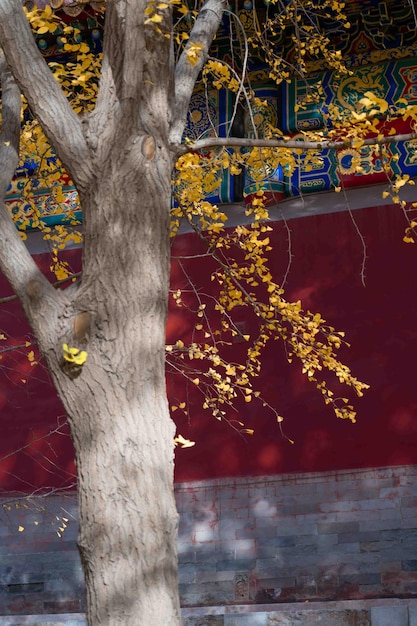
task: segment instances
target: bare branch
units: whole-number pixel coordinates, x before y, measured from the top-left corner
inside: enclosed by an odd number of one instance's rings
[[[175,149],[175,154],[179,156],[188,152],[193,152],[216,147],[230,148],[245,147],[251,147],[292,149],[322,151],[329,149],[341,149],[358,146],[358,138],[346,140],[322,141],[312,141],[277,139],[264,139],[238,138],[230,137],[226,138],[216,137],[210,137],[191,144],[181,144]],[[372,146],[416,140],[417,138],[417,133],[410,133],[379,137],[372,137],[361,140],[361,146]]]
[[[23,10],[21,0],[1,0],[0,5],[0,43],[6,56],[7,62],[22,92],[25,96],[33,113],[39,120],[54,149],[75,182],[85,187],[91,178],[92,167],[88,147],[83,132],[81,122],[66,99],[58,83],[53,76],[36,45],[32,32]]]
[[[187,44],[178,61],[175,71],[175,94],[172,115],[170,139],[172,143],[180,143],[185,126],[189,103],[197,78],[206,60],[210,46],[219,27],[226,4],[225,0],[206,0],[199,13]],[[186,52],[197,44],[202,47],[198,60],[193,66],[190,62]]]

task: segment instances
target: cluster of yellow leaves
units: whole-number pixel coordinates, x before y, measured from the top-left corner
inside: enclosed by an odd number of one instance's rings
[[[69,519],[63,516],[59,516],[57,515],[56,514],[55,519],[52,523],[54,526],[58,526],[58,530],[55,531],[58,537],[61,538],[67,527],[68,527]]]
[[[387,180],[387,189],[382,192],[383,199],[389,198],[395,204],[400,205],[409,223],[403,239],[405,243],[415,243],[417,221],[408,217],[408,213],[416,210],[417,203],[413,203],[409,209],[405,200],[401,197],[400,192],[404,186],[416,184],[409,174],[394,174],[392,164],[400,159],[398,154],[392,154],[383,141],[385,137],[394,136],[397,132],[394,124],[396,120],[408,121],[411,132],[417,132],[417,106],[409,103],[406,98],[401,98],[396,102],[391,104],[379,94],[368,90],[362,97],[358,99],[353,110],[346,108],[342,109],[337,105],[330,103],[322,112],[325,123],[325,130],[314,133],[308,133],[308,138],[318,141],[326,140],[335,141],[344,141],[348,140],[356,152],[356,156],[352,156],[350,170],[357,174],[365,174],[360,155],[365,154],[368,161],[375,158],[381,164]],[[308,171],[306,157],[310,159],[320,159],[320,155],[312,153],[302,156],[303,168]],[[375,139],[375,145],[366,145],[365,140],[371,138]],[[338,186],[334,190],[339,193],[342,187]]]
[[[202,405],[204,409],[208,409],[213,416],[219,420],[226,419],[227,413],[227,407],[232,407],[236,398],[241,397],[247,402],[251,402],[254,392],[258,398],[259,393],[253,391],[250,382],[250,376],[245,372],[246,368],[244,364],[231,363],[224,360],[221,355],[221,350],[214,340],[213,331],[209,332],[203,330],[204,324],[196,324],[196,330],[202,331],[206,337],[206,341],[193,341],[186,346],[182,340],[178,340],[175,344],[166,346],[168,367],[176,370],[180,369],[185,376],[191,383],[199,388],[203,396]],[[188,414],[188,406],[183,401],[171,406],[173,412],[179,409]],[[221,345],[225,345],[224,340]]]
[[[27,354],[27,358],[31,365],[32,366],[37,365],[38,363],[35,357],[35,354],[33,350],[30,350]]]
[[[295,170],[298,164],[297,156],[295,152],[284,148],[279,150],[268,148],[253,148],[253,149],[241,155],[241,166],[246,168],[250,177],[255,183],[255,187],[264,188],[264,181],[281,166],[285,172],[289,177]]]
[[[145,25],[152,27],[155,33],[167,39],[170,39],[172,35],[170,29],[170,24],[168,18],[170,18],[173,7],[181,4],[181,0],[148,0],[145,10]]]
[[[173,196],[177,205],[172,209],[171,232],[172,237],[177,233],[181,219],[186,219],[196,224],[199,228],[212,233],[219,233],[223,230],[228,217],[214,204],[204,200],[207,196],[213,193],[219,186],[221,179],[227,170],[233,175],[240,174],[245,168],[254,182],[253,187],[255,195],[246,212],[247,216],[252,215],[255,221],[267,219],[268,215],[262,198],[265,179],[280,166],[284,168],[287,175],[291,175],[297,166],[297,158],[293,151],[283,149],[279,150],[267,148],[255,148],[245,151],[224,149],[204,154],[189,152],[178,159],[175,168],[173,181]]]
[[[376,93],[369,91],[358,101],[358,110],[350,112],[350,116],[338,116],[341,121],[338,125],[334,124],[335,130],[339,137],[341,125],[345,122],[343,138],[351,138],[356,149],[360,150],[364,144],[364,138],[375,135],[377,140],[382,140],[384,136],[395,135],[397,131],[392,123],[396,120],[401,119],[408,122],[412,131],[417,132],[417,106],[408,103],[407,99],[401,98],[393,104],[389,104],[386,100]],[[407,185],[415,185],[415,181],[411,179],[409,174],[393,175],[390,162],[398,160],[398,155],[389,154],[386,146],[376,144],[371,149],[371,153],[379,157],[387,177],[388,187],[381,195],[385,199],[389,197],[394,204],[398,204],[403,210],[407,218],[407,202],[399,196],[401,189]],[[405,243],[415,243],[415,229],[417,222],[411,219],[407,228],[403,239]],[[359,163],[356,167],[356,172],[361,173],[362,169]],[[410,211],[415,210],[417,203],[412,203]]]
[[[19,228],[22,238],[26,238],[25,231],[29,228],[37,228],[42,231],[45,239],[53,242],[53,260],[51,266],[58,280],[68,277],[69,271],[65,264],[58,259],[58,250],[64,249],[69,242],[79,243],[82,237],[80,232],[72,228],[79,223],[73,211],[68,205],[63,182],[64,169],[52,149],[38,121],[32,118],[26,101],[23,98],[23,109],[24,123],[21,135],[19,167],[24,167],[28,161],[36,174],[25,178],[21,194],[24,200],[21,204],[21,210],[14,213],[13,217]],[[58,37],[61,48],[71,58],[62,63],[55,61],[49,62],[50,68],[76,113],[83,113],[93,109],[96,101],[101,63],[101,55],[92,53],[86,43],[82,41],[80,31],[75,27],[62,21],[48,4],[44,9],[35,9],[27,13],[27,17],[36,35],[51,33]],[[37,200],[38,193],[48,189],[55,205],[53,212],[49,210],[48,215],[65,215],[65,223],[54,227],[48,227],[38,209]],[[31,208],[30,220],[24,210],[25,205]],[[66,177],[65,185],[72,187],[71,181]]]
[[[29,11],[25,8],[27,18],[33,30],[40,35],[50,33],[54,33],[58,30],[60,21],[54,13],[50,5],[46,5],[43,10],[35,7],[32,11]]]
[[[81,367],[86,362],[88,354],[87,352],[74,347],[69,347],[65,342],[63,345],[63,356],[64,360],[70,363]]]
[[[417,220],[413,219],[409,221],[409,225],[405,230],[405,234],[402,240],[406,243],[415,243],[415,239],[417,235]],[[412,205],[415,210],[417,203],[413,203],[413,205]]]
[[[197,307],[195,333],[202,333],[201,340],[193,340],[187,345],[180,341],[166,348],[167,359],[173,368],[181,371],[202,393],[202,405],[218,419],[227,419],[227,410],[239,397],[247,403],[260,396],[254,382],[260,373],[262,352],[270,339],[280,339],[285,343],[289,360],[297,357],[303,371],[323,395],[326,403],[331,404],[339,417],[355,420],[355,413],[347,398],[335,398],[327,383],[326,371],[360,395],[367,386],[356,379],[336,357],[344,336],[327,325],[320,315],[303,310],[300,302],[288,302],[280,286],[273,281],[268,265],[270,250],[268,212],[263,191],[263,181],[281,166],[289,177],[299,165],[301,154],[299,150],[256,148],[251,150],[218,150],[206,154],[188,153],[178,159],[173,178],[172,236],[177,233],[181,220],[186,220],[207,244],[207,251],[218,265],[211,278],[219,284],[219,292],[215,307],[220,317],[220,328],[212,329],[202,303]],[[349,25],[343,13],[344,2],[322,0],[319,9],[316,0],[303,0],[303,12],[295,0],[285,2],[285,11],[277,0],[270,0],[271,13],[262,28],[258,27],[249,42],[254,50],[261,50],[270,66],[270,75],[277,83],[290,79],[294,72],[305,73],[307,57],[324,56],[332,68],[346,72],[340,53],[329,49],[329,41],[315,26],[317,13],[338,21],[347,29]],[[48,6],[44,11],[34,11],[27,15],[37,34],[58,33],[64,50],[73,55],[69,63],[52,62],[51,68],[75,111],[81,113],[91,111],[96,101],[101,57],[90,53],[76,28],[61,23]],[[215,192],[226,170],[237,176],[245,167],[255,185],[246,212],[250,224],[227,230],[227,215],[206,199]],[[163,30],[164,18],[174,6],[181,26],[175,37],[179,52],[183,49],[190,64],[197,65],[203,53],[203,45],[189,40],[189,32],[199,11],[178,0],[153,0],[147,4],[145,23],[167,38],[172,34]],[[58,205],[65,202],[61,179],[62,167],[53,154],[39,126],[33,121],[28,121],[23,134],[22,153],[37,163],[39,184],[52,190]],[[222,356],[222,347],[241,334],[232,319],[233,310],[242,306],[249,307],[260,321],[257,336],[240,335],[247,346],[244,363],[231,363]],[[202,80],[218,89],[226,88],[242,96],[238,71],[224,62],[210,59],[203,69]],[[57,256],[69,240],[78,241],[81,235],[70,232],[64,225],[52,230],[37,220],[36,225],[44,230],[45,237],[54,243],[52,267],[58,278],[66,278],[70,270]],[[369,109],[362,119],[362,111],[358,111],[352,136],[360,143],[370,128],[368,119],[377,121],[384,110],[383,104],[367,93],[361,107]],[[283,59],[273,44],[274,38],[284,30],[291,33],[294,51],[291,63]],[[64,359],[69,363],[82,366],[88,354],[65,344],[63,348]],[[254,111],[265,106],[248,88],[245,92],[246,104],[250,103]],[[304,168],[313,167],[320,159],[319,154],[302,155]],[[266,128],[262,136],[285,139],[279,129]],[[179,435],[175,444],[185,447],[193,444]],[[181,401],[172,406],[173,411],[187,409],[185,402]],[[184,306],[181,292],[174,297],[178,306]],[[27,198],[33,196],[34,188],[29,180]],[[341,129],[334,125],[331,132],[341,134]],[[283,419],[276,413],[277,422]]]
[[[74,50],[77,54],[76,59],[72,62],[65,63],[53,62],[49,63],[55,77],[59,81],[64,92],[76,113],[83,113],[93,110],[96,101],[98,89],[98,81],[101,67],[102,55],[100,54],[96,55],[84,50]],[[86,46],[86,44],[81,44],[81,46]]]
[[[323,19],[338,23],[340,29],[349,29],[350,25],[344,12],[345,3],[332,0],[323,0],[319,3],[314,0],[305,0],[301,3],[297,0],[290,0],[284,4],[278,0],[269,0],[267,16],[263,19],[258,17],[258,10],[255,5],[255,31],[248,40],[255,53],[264,55],[269,68],[269,75],[278,84],[284,81],[290,82],[294,73],[304,76],[307,72],[309,59],[323,58],[327,66],[341,73],[347,73],[340,51],[333,49],[329,38],[318,26]],[[292,48],[290,57],[284,53],[284,49],[276,43],[285,35],[292,41]]]
[[[250,303],[259,319],[259,334],[252,346],[248,350],[248,372],[252,377],[260,374],[262,350],[270,339],[281,339],[286,343],[288,359],[291,362],[295,356],[301,363],[303,371],[310,381],[314,382],[323,395],[326,403],[332,404],[337,416],[355,420],[355,411],[346,398],[340,398],[335,402],[332,391],[328,388],[326,380],[319,380],[325,371],[333,373],[339,381],[353,388],[357,395],[361,396],[367,385],[357,380],[352,374],[349,368],[338,360],[336,352],[341,346],[343,333],[339,333],[325,323],[321,316],[302,309],[301,302],[289,302],[285,299],[283,289],[273,281],[265,253],[271,250],[266,232],[270,228],[264,224],[255,222],[249,226],[238,226],[232,239],[240,246],[244,253],[244,263],[231,263],[227,268],[223,268],[215,274],[221,288],[218,306],[221,312],[231,312],[235,307]],[[259,298],[259,285],[264,287],[268,295],[264,300]]]
[[[253,382],[260,374],[262,352],[270,339],[281,339],[285,343],[289,362],[296,358],[300,361],[302,370],[323,395],[326,404],[331,404],[337,416],[355,421],[355,410],[347,398],[336,398],[328,385],[326,372],[333,374],[338,381],[351,387],[359,397],[368,386],[353,376],[349,368],[337,358],[337,350],[341,347],[343,335],[327,324],[319,315],[303,310],[300,302],[290,302],[285,299],[283,290],[274,281],[268,266],[268,254],[271,250],[269,236],[268,213],[263,192],[254,193],[246,212],[252,219],[251,224],[238,226],[232,230],[226,229],[227,223],[224,215],[220,215],[217,207],[204,201],[205,159],[195,154],[187,154],[178,161],[175,182],[180,187],[177,196],[179,205],[173,211],[176,232],[179,218],[187,219],[206,241],[208,251],[217,262],[218,268],[211,277],[219,283],[219,293],[215,307],[221,317],[221,329],[206,333],[207,337],[226,332],[232,337],[238,333],[231,322],[233,309],[244,306],[253,310],[259,321],[258,337],[243,336],[248,343],[245,363],[233,364],[224,361],[216,342],[193,342],[186,346],[182,341],[166,347],[171,360],[174,356],[177,370],[181,361],[202,361],[206,366],[199,369],[185,370],[189,380],[201,388],[204,397],[203,404],[217,419],[225,419],[227,413],[224,407],[232,405],[239,396],[247,403],[259,396]],[[276,151],[265,149],[254,149],[244,154],[221,152],[217,155],[210,155],[210,163],[226,169],[232,162],[234,167],[278,167]],[[185,306],[180,292],[174,298],[179,306]],[[200,323],[195,329],[203,331],[204,326]],[[185,403],[181,403],[174,408],[186,408]],[[191,197],[187,193],[188,188],[192,190]],[[236,258],[231,254],[237,249]]]
[[[226,63],[218,60],[208,60],[203,69],[203,81],[207,84],[209,77],[212,85],[217,89],[226,88],[235,93],[239,91],[240,86],[240,82],[233,74],[230,67],[228,67]]]
[[[219,283],[220,291],[216,307],[223,317],[221,329],[235,333],[230,322],[230,314],[236,307],[250,306],[259,318],[259,335],[255,338],[245,337],[250,343],[245,364],[233,365],[233,371],[239,373],[234,379],[218,351],[210,344],[191,344],[182,348],[179,358],[202,359],[212,364],[192,379],[193,384],[204,385],[204,408],[208,409],[219,419],[224,419],[226,414],[221,405],[231,405],[242,390],[246,402],[257,396],[254,390],[254,380],[260,373],[262,351],[270,339],[282,339],[286,345],[288,360],[298,359],[303,372],[315,385],[338,417],[355,421],[356,413],[348,398],[335,396],[328,383],[328,373],[332,373],[337,381],[351,387],[359,398],[369,386],[355,378],[349,368],[338,359],[337,352],[344,342],[342,333],[327,324],[320,315],[303,310],[300,302],[288,302],[281,287],[274,283],[268,267],[266,253],[270,251],[269,241],[266,235],[268,214],[264,201],[265,179],[281,165],[288,176],[298,167],[301,157],[305,171],[322,163],[320,152],[303,153],[299,150],[279,150],[255,148],[244,152],[220,150],[208,155],[189,154],[178,160],[174,188],[178,206],[173,210],[174,224],[173,233],[177,230],[180,218],[189,220],[195,230],[203,231],[208,250],[218,260],[219,269],[212,275]],[[253,220],[249,226],[238,226],[231,234],[224,216],[219,219],[219,209],[204,200],[204,194],[218,184],[219,174],[228,167],[233,174],[245,168],[255,182],[255,191],[246,212]],[[340,111],[331,110],[332,124],[323,132],[306,134],[307,139],[321,141],[325,138],[334,140],[351,139],[359,150],[364,143],[364,139],[374,132],[379,137],[381,116],[387,116],[388,104],[377,95],[368,91],[359,102],[359,109],[341,122]],[[226,65],[210,61],[205,72],[207,77],[210,72],[216,87],[227,87],[232,75]],[[218,254],[218,249],[229,250],[237,246],[244,254],[244,262],[235,261]],[[392,190],[397,194],[399,189],[410,180],[407,175],[391,181]],[[283,136],[279,130],[271,128],[265,133],[271,137]],[[266,290],[268,298],[260,299],[259,286]],[[262,107],[262,102],[252,99],[255,107]],[[412,222],[409,231],[415,228],[417,222]],[[358,160],[357,171],[362,171]]]
[[[197,64],[200,59],[201,55],[203,51],[203,47],[202,43],[189,41],[185,50],[186,55],[189,63],[193,66]]]
[[[54,248],[51,254],[51,260],[50,269],[54,274],[58,281],[66,279],[72,275],[72,271],[70,267],[69,263],[59,258],[58,253]]]
[[[171,3],[170,2],[154,1],[149,1],[145,9],[145,24],[160,24],[163,20],[163,12],[168,9]]]
[[[55,61],[48,62],[52,71],[70,102],[75,112],[79,113],[91,110],[94,106],[97,94],[102,55],[92,53],[87,43],[82,40],[80,30],[72,25],[64,22],[52,10],[48,4],[44,9],[36,9],[27,13],[27,17],[35,33],[39,35],[49,33],[59,35],[57,39],[63,51],[71,55],[71,60],[62,63]]]
[[[36,527],[40,525],[40,521],[38,515],[42,517],[46,510],[45,507],[40,505],[32,498],[27,497],[18,501],[3,504],[2,507],[5,513],[15,510],[31,510],[32,513],[37,515],[37,519],[34,519],[32,523]],[[69,524],[69,518],[62,515],[55,515],[50,523],[59,538],[61,538]],[[17,530],[20,534],[28,528],[20,524],[17,526]]]
[[[27,18],[32,28],[37,35],[54,34],[59,34],[59,42],[65,52],[82,52],[86,53],[90,51],[88,45],[81,41],[79,30],[68,24],[62,22],[60,18],[53,10],[50,5],[46,5],[43,9],[35,8],[31,11],[25,9]]]
[[[223,229],[227,216],[214,205],[204,200],[207,196],[216,190],[224,171],[229,165],[229,157],[226,151],[218,156],[203,156],[196,153],[188,153],[180,157],[177,162],[173,182],[173,196],[177,203],[173,208],[171,214],[171,237],[177,233],[181,219],[186,215],[189,221],[197,220],[198,226],[216,232]]]

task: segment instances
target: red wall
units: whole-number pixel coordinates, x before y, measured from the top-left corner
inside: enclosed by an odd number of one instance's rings
[[[72,446],[67,427],[63,408],[52,385],[48,372],[43,364],[31,365],[26,355],[32,350],[39,357],[36,347],[24,344],[32,341],[30,330],[19,304],[15,301],[0,306],[0,331],[5,338],[0,341],[0,351],[17,346],[17,350],[3,352],[0,362],[0,493],[15,490],[31,493],[42,487],[74,488],[75,478]],[[67,253],[68,260],[74,262],[74,271],[79,270],[80,256],[79,251],[72,251]],[[48,275],[50,260],[48,255],[35,257],[39,265]],[[11,295],[12,291],[5,279],[1,277],[0,286],[0,297]]]
[[[302,300],[305,308],[320,312],[331,325],[346,332],[351,348],[344,348],[341,356],[357,377],[372,385],[363,398],[355,400],[358,416],[357,424],[338,420],[315,389],[301,373],[299,364],[288,365],[280,342],[272,342],[265,351],[260,389],[263,395],[285,417],[283,431],[295,444],[283,437],[274,416],[257,403],[243,404],[240,414],[228,416],[244,422],[246,427],[256,429],[253,436],[243,436],[201,410],[200,394],[192,383],[186,385],[181,377],[168,375],[168,386],[171,402],[176,403],[189,396],[190,411],[187,417],[176,411],[174,415],[182,435],[196,441],[196,447],[177,451],[176,479],[181,481],[236,475],[261,474],[406,464],[417,462],[417,399],[414,364],[417,334],[416,314],[417,306],[417,248],[403,243],[402,239],[406,223],[397,207],[377,207],[354,212],[354,217],[366,242],[366,287],[361,284],[362,244],[348,212],[290,220],[292,261],[286,287],[288,297]],[[56,416],[64,413],[42,366],[31,367],[24,354],[13,352],[4,355],[0,367],[0,416],[1,424],[0,457],[8,455],[16,449],[31,444],[30,448],[10,456],[1,463],[0,485],[3,490],[18,489],[29,491],[36,487],[72,485],[74,481],[71,446],[67,435],[57,434],[31,445],[34,438],[45,435],[56,426]],[[197,289],[210,295],[214,288],[207,259],[172,261],[172,284],[174,288],[186,286],[185,274],[190,274]],[[288,264],[288,235],[283,223],[274,223],[270,261],[275,280],[282,280]],[[23,344],[28,333],[17,304],[1,308],[0,327]],[[189,335],[190,319],[185,310],[171,307],[168,329],[168,342]],[[173,257],[199,252],[200,244],[194,235],[182,235],[173,244]],[[243,308],[240,319],[249,333],[257,322],[248,318]],[[236,343],[229,349],[234,359],[245,348],[244,344]],[[6,295],[11,291],[2,283],[0,295]],[[75,268],[77,252],[71,252]]]
[[[255,429],[255,434],[242,439],[226,426],[195,413],[189,425],[182,419],[180,430],[183,435],[196,440],[198,445],[178,453],[177,480],[199,479],[208,476],[240,475],[366,467],[415,463],[417,459],[417,398],[414,366],[417,335],[417,275],[415,271],[417,256],[415,246],[402,243],[405,221],[397,207],[381,207],[354,212],[354,218],[366,243],[365,287],[361,283],[362,245],[349,213],[323,215],[290,221],[292,261],[287,284],[287,297],[302,300],[305,308],[320,312],[335,329],[344,330],[352,348],[344,348],[341,355],[357,377],[372,386],[363,398],[354,400],[359,414],[356,424],[336,419],[330,407],[325,406],[318,393],[302,374],[298,364],[288,365],[279,341],[269,345],[264,356],[261,387],[263,396],[285,416],[284,433],[296,443],[292,444],[282,437],[273,417],[258,404],[244,404],[244,425]],[[270,254],[274,277],[279,280],[284,276],[288,262],[288,235],[283,223],[276,223],[271,238],[273,250]]]

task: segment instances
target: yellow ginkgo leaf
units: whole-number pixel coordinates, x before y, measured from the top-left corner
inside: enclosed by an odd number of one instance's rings
[[[74,354],[74,352],[72,351],[76,350],[75,354],[76,353],[79,351],[73,348],[69,348],[68,344],[64,343],[63,346],[63,351],[66,353],[70,354]]]
[[[195,446],[195,442],[184,438],[182,435],[178,435],[174,440],[174,444],[177,446],[178,445],[182,447],[180,448],[187,448]]]
[[[80,351],[78,348],[70,347],[66,344],[63,344],[63,356],[66,361],[81,366],[85,363],[88,355],[87,351]]]
[[[163,20],[162,16],[156,13],[149,17],[151,18],[146,19],[145,24],[154,23],[159,23]]]
[[[86,362],[87,358],[87,353],[86,351],[82,351],[78,353],[80,354],[74,355],[74,363],[81,366],[82,365]]]

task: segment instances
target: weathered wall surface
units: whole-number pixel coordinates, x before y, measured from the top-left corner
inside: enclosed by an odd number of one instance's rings
[[[256,620],[272,619],[274,605],[279,613],[288,603],[328,601],[329,611],[340,610],[334,601],[369,599],[365,613],[360,617],[356,608],[353,624],[368,625],[373,598],[404,598],[404,626],[409,622],[408,599],[417,598],[417,466],[399,466],[391,468],[218,480],[178,484],[176,489],[180,520],[179,537],[180,585],[185,624],[199,624],[194,615],[202,611],[201,619],[207,619],[205,607],[227,607],[233,611],[235,605],[257,608]],[[45,502],[34,500],[4,503],[2,514],[0,556],[0,615],[30,615],[80,613],[84,609],[82,574],[76,546],[76,506],[74,496],[48,498]],[[258,622],[218,621],[225,611],[212,615],[203,624],[258,624]],[[287,624],[279,621],[259,621],[259,624]],[[374,611],[374,624],[378,616]]]

